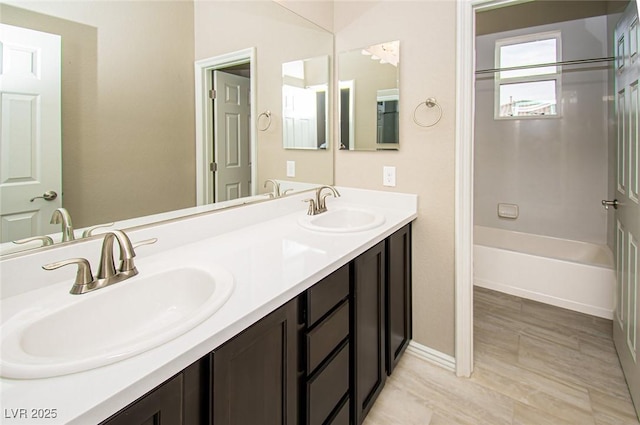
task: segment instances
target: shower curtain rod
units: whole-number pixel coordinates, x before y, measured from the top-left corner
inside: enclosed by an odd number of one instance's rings
[[[528,65],[512,67],[477,70],[474,74],[483,74],[518,70],[536,68],[546,67],[553,66],[576,65],[614,61],[616,59],[613,57],[605,57],[601,58],[584,59],[576,60],[570,60],[551,63]]]

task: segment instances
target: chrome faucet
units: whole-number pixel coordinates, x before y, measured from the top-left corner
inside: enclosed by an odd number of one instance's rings
[[[281,196],[280,189],[280,185],[276,180],[272,179],[267,179],[264,184],[264,188],[266,188],[268,183],[272,183],[273,187],[273,189],[271,193],[269,193],[269,197],[272,198],[277,198]]]
[[[56,209],[53,213],[51,217],[50,224],[62,224],[62,242],[71,241],[75,239],[74,231],[70,214],[66,209],[61,207]]]
[[[126,234],[119,230],[114,230],[105,234],[102,246],[100,260],[96,279],[108,281],[105,286],[114,283],[121,281],[138,274],[137,268],[135,267],[133,259],[135,255],[134,247]],[[114,239],[118,241],[120,252],[120,264],[118,270],[116,270],[113,252]]]
[[[125,280],[138,274],[138,270],[135,266],[134,261],[135,253],[134,248],[142,245],[155,243],[158,240],[155,238],[143,241],[136,244],[132,244],[128,236],[121,230],[114,230],[105,234],[101,250],[101,256],[96,277],[93,276],[89,262],[83,258],[74,258],[41,266],[46,270],[53,270],[71,264],[76,264],[78,268],[75,281],[70,291],[71,294],[82,294],[108,286]],[[113,251],[113,246],[114,240],[117,240],[120,251],[120,262],[117,270],[115,266]]]
[[[335,188],[331,186],[323,185],[316,189],[315,195],[315,199],[305,199],[304,201],[309,203],[308,215],[316,215],[327,211],[326,202],[326,197],[331,195],[335,197],[340,197],[340,193]],[[330,190],[330,193],[323,193],[324,189]]]

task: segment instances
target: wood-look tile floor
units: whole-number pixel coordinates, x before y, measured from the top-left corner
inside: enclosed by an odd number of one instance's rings
[[[476,287],[474,293],[474,333],[475,357],[474,372],[471,378],[458,378],[452,373],[421,359],[410,353],[405,354],[366,419],[364,425],[502,425],[639,425],[612,341],[612,322],[607,320]]]

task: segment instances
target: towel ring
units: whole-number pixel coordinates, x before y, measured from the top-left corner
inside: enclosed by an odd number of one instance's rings
[[[413,120],[418,126],[425,127],[431,127],[437,124],[441,120],[443,113],[442,108],[439,104],[435,98],[428,98],[423,102],[419,103],[414,110],[413,116]],[[416,114],[418,110],[423,104],[429,108],[433,108],[435,105],[438,109],[438,116],[433,123],[427,124],[422,123],[416,118]]]
[[[270,110],[266,110],[266,111],[260,114],[259,115],[257,121],[257,127],[259,131],[265,131],[269,129],[271,124],[271,114]],[[263,127],[260,126],[260,121],[263,116],[267,118],[266,125]]]

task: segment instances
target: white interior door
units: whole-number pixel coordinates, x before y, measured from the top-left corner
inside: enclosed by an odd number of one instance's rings
[[[251,163],[250,140],[250,79],[216,70],[213,73],[215,95],[214,104],[214,161],[216,165],[214,169],[215,202],[230,200],[251,195]]]
[[[317,122],[316,99],[316,91],[287,85],[283,85],[283,120],[284,126],[283,130],[284,144],[285,148],[300,148],[317,149]]]
[[[616,51],[616,105],[617,127],[617,150],[616,173],[617,187],[616,194],[619,204],[615,213],[616,223],[616,247],[615,251],[617,270],[616,309],[614,320],[614,339],[617,351],[636,410],[640,415],[640,367],[638,363],[638,328],[640,324],[638,313],[639,298],[638,287],[638,262],[640,243],[639,168],[638,146],[640,117],[640,55],[638,51],[638,17],[635,2],[631,2],[615,29]]]
[[[0,41],[2,53],[2,65],[0,69],[1,120],[0,143],[0,243],[32,236],[52,233],[58,230],[57,226],[53,226],[49,223],[52,211],[61,206],[61,82],[60,36],[12,26],[0,23]],[[58,195],[55,199],[47,200],[38,197],[52,190]]]

